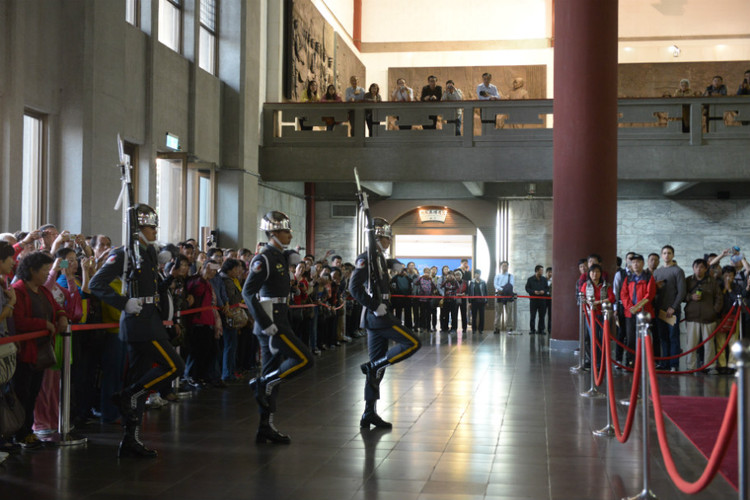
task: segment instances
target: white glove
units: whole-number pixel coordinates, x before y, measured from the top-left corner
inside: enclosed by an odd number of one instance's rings
[[[270,326],[263,330],[262,329],[262,333],[267,334],[265,335],[271,336],[275,335],[278,331],[278,328],[273,322]]]
[[[139,314],[143,308],[141,299],[137,298],[129,298],[125,306],[125,312],[131,314]]]
[[[374,312],[374,316],[380,317],[385,316],[387,313],[387,307],[385,304],[381,303]]]

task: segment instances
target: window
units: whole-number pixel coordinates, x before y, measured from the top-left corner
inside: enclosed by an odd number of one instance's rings
[[[199,48],[199,67],[212,74],[216,74],[216,48],[217,43],[216,28],[217,24],[216,20],[217,4],[217,0],[200,0],[200,25]]]
[[[45,121],[42,116],[26,113],[24,117],[22,192],[21,200],[22,204],[22,215],[21,228],[25,231],[31,231],[38,228],[42,223],[42,219],[45,197],[44,167],[45,161]]]
[[[126,21],[135,27],[139,27],[140,23],[140,0],[126,0]]]
[[[179,53],[181,52],[182,5],[182,0],[159,0],[159,15],[158,40],[166,46]]]
[[[203,163],[188,163],[185,153],[161,153],[156,161],[156,210],[159,216],[159,239],[163,241],[176,242],[191,237],[198,237],[204,228],[213,228],[214,220],[214,166]]]

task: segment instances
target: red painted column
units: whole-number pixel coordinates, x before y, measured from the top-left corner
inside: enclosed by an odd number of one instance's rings
[[[362,28],[362,0],[353,0],[353,31],[352,36],[355,47],[359,50],[361,50],[362,36],[361,32]]]
[[[554,277],[552,313],[553,323],[552,338],[565,341],[578,339],[578,313],[576,305],[574,285],[579,276],[577,261],[591,253],[602,254],[605,269],[611,276],[615,266],[617,231],[617,82],[618,0],[556,0],[555,5],[554,104],[553,238],[553,271]]]
[[[315,183],[310,182],[306,182],[304,187],[305,191],[306,209],[305,251],[301,253],[304,258],[305,254],[315,254],[315,200]]]

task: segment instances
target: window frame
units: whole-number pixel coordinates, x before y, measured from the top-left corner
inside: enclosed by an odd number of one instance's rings
[[[141,0],[126,0],[126,22],[137,28],[141,28]],[[133,14],[134,18],[132,23],[128,19],[128,4],[132,4],[134,13]]]
[[[220,6],[220,0],[211,0],[213,3],[214,28],[213,30],[203,23],[203,17],[202,15],[204,2],[209,0],[199,0],[198,19],[198,39],[199,43],[198,52],[198,67],[215,76],[218,76],[218,66],[219,38],[218,33]],[[205,30],[212,38],[212,48],[213,54],[212,67],[210,71],[202,67],[200,59],[201,59],[201,30]]]
[[[48,189],[48,133],[48,116],[32,109],[26,108],[23,113],[24,120],[28,117],[39,121],[40,132],[39,136],[38,153],[39,158],[37,171],[38,181],[34,195],[34,201],[36,213],[30,222],[29,231],[33,231],[42,225],[47,218],[48,198],[49,194]],[[21,222],[23,226],[25,207],[23,201],[23,183],[22,185],[21,208]],[[26,158],[22,156],[22,183],[26,168],[25,162]],[[25,143],[25,133],[23,139]],[[25,230],[28,228],[21,228]]]
[[[160,5],[165,2],[175,8],[178,13],[178,25],[179,27],[177,45],[177,49],[175,49],[165,43],[160,39],[158,41],[170,49],[181,55],[184,55],[184,6],[181,0],[158,0]],[[161,11],[160,13],[158,23],[158,32],[159,36],[156,38],[161,38],[162,32],[162,24]]]

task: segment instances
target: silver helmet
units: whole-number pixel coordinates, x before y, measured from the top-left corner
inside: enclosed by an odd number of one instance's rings
[[[143,226],[148,226],[156,228],[159,226],[158,220],[158,216],[156,212],[153,208],[148,205],[142,203],[137,205],[136,210],[137,225],[140,227]]]
[[[385,219],[381,217],[373,217],[373,223],[374,233],[376,237],[392,238],[392,229],[390,223]]]
[[[287,230],[291,231],[291,226],[289,217],[282,212],[276,211],[270,211],[264,215],[260,222],[260,230],[268,232]]]

